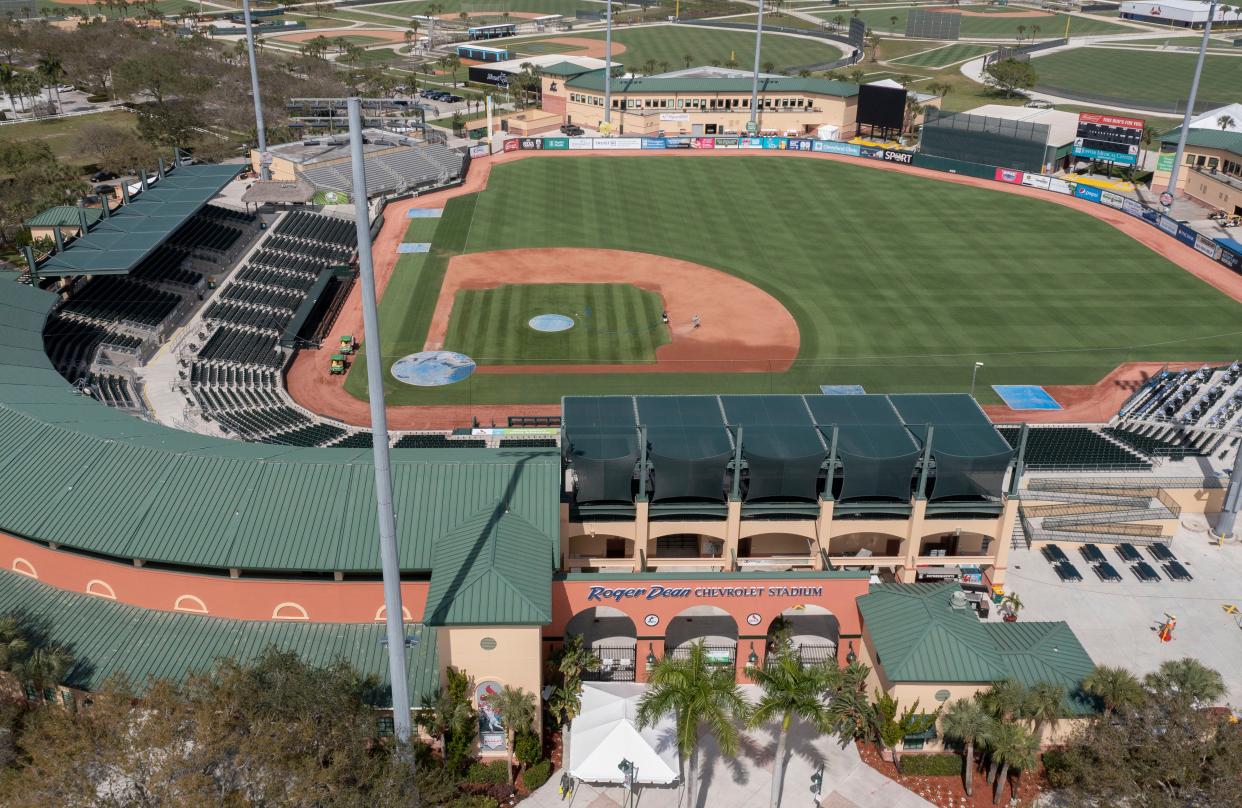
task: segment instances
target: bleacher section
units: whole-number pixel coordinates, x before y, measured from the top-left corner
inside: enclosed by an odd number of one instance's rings
[[[446,185],[462,176],[465,159],[462,153],[440,144],[425,144],[417,147],[384,154],[365,157],[366,191],[369,197],[381,194],[426,189]],[[352,191],[352,177],[349,163],[308,167],[302,173],[303,178],[319,189]]]
[[[198,289],[203,281],[203,274],[186,269],[182,266],[190,254],[190,249],[165,243],[130,272],[129,277],[150,282],[155,284],[166,283],[190,289]]]
[[[1242,430],[1242,362],[1236,361],[1229,365],[1211,366],[1175,371],[1163,371],[1155,375],[1123,405],[1110,425],[1123,432],[1117,438],[1150,453],[1154,456],[1180,459],[1189,455],[1198,456],[1225,455]]]
[[[1072,426],[1030,426],[1024,458],[1025,467],[1030,470],[1091,470],[1138,471],[1151,469],[1151,463],[1135,452],[1111,440],[1092,428]],[[1011,446],[1016,448],[1019,442],[1020,428],[1015,426],[997,426],[998,431]]]
[[[1150,458],[1167,458],[1175,461],[1190,457],[1203,456],[1203,452],[1192,444],[1181,442],[1176,438],[1170,440],[1142,433],[1132,429],[1106,427],[1101,431],[1136,451]]]
[[[275,349],[274,338],[269,334],[238,329],[230,326],[219,328],[197,354],[201,360],[225,363],[229,365],[254,365],[277,368],[283,365],[285,357]]]
[[[90,373],[84,379],[87,389],[92,397],[106,405],[126,409],[137,408],[135,394],[131,391],[129,383],[125,378],[106,374],[100,374]]]
[[[123,325],[139,330],[154,331],[177,307],[181,300],[180,296],[119,276],[99,276],[87,281],[61,306],[60,311],[106,327],[113,324]]]
[[[350,258],[357,245],[355,223],[343,219],[300,211],[296,211],[286,216],[274,229],[279,238],[274,238],[267,243],[267,248],[305,255],[312,258],[345,262]]]
[[[335,448],[364,448],[368,449],[373,448],[372,432],[368,431],[358,431],[351,434],[329,445]]]
[[[484,439],[450,439],[442,434],[408,434],[403,436],[394,444],[394,448],[444,448],[448,449],[463,448],[483,448],[487,445]]]

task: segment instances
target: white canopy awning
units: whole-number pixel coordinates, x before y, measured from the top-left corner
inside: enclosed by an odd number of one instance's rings
[[[572,721],[570,728],[570,758],[568,770],[573,777],[588,783],[622,783],[625,777],[618,767],[622,760],[629,760],[636,765],[636,783],[664,785],[675,782],[679,776],[679,759],[675,739],[675,720],[671,714],[665,716],[654,726],[639,730],[636,718],[639,701],[646,688],[643,684],[598,682],[584,684],[581,714]]]

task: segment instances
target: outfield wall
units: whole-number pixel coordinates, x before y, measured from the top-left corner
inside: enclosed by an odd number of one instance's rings
[[[509,139],[504,142],[504,151],[636,151],[703,150],[742,153],[757,151],[776,151],[824,153],[879,160],[1029,187],[1106,205],[1147,223],[1242,276],[1242,253],[1233,242],[1198,233],[1186,223],[1175,220],[1156,209],[1112,191],[1088,184],[1072,182],[1056,177],[991,165],[931,156],[911,151],[874,147],[839,141],[781,137],[688,137],[638,137],[554,137]]]

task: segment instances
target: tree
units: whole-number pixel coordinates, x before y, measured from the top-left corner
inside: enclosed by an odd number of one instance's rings
[[[1033,734],[1020,725],[1013,723],[1002,723],[994,726],[989,736],[989,743],[992,755],[1000,762],[1000,769],[994,785],[993,804],[997,804],[1004,789],[1010,767],[1020,768],[1033,766],[1035,756],[1038,751],[1038,743]]]
[[[640,728],[652,726],[670,712],[675,718],[677,747],[683,758],[689,760],[689,774],[686,781],[688,792],[688,804],[695,807],[699,776],[698,746],[701,732],[705,731],[714,737],[722,754],[727,757],[735,756],[740,742],[739,724],[748,717],[749,707],[734,679],[733,667],[714,664],[709,660],[703,641],[690,644],[688,654],[683,657],[667,656],[656,662],[650,673],[647,690],[639,702],[637,720]]]
[[[599,656],[585,646],[582,635],[569,635],[561,649],[554,655],[553,661],[561,680],[549,700],[549,709],[561,724],[563,759],[569,760],[569,724],[581,713],[582,681],[582,673],[598,670],[602,664]]]
[[[59,83],[64,74],[63,65],[61,59],[52,53],[39,57],[36,70],[46,83],[48,90],[48,101],[51,106],[54,90],[56,101],[56,110],[60,109]]]
[[[866,683],[871,671],[869,667],[861,663],[853,662],[839,672],[839,677],[835,683],[829,706],[829,713],[832,718],[834,729],[843,748],[852,739],[862,737],[868,733],[872,723],[872,706],[867,698]]]
[[[898,713],[898,702],[891,694],[882,692],[877,689],[874,700],[872,716],[874,731],[881,746],[890,750],[895,764],[900,765],[902,743],[906,736],[923,732],[935,724],[939,716],[939,710],[932,715],[917,713],[919,703],[917,699],[903,711]]]
[[[993,719],[997,726],[1011,723],[1020,717],[1028,699],[1027,691],[1024,685],[1012,678],[1007,678],[994,683],[985,691],[976,693],[975,697],[983,708]],[[988,782],[993,784],[999,768],[1000,759],[995,755],[990,736],[986,736],[989,761]]]
[[[1216,122],[1222,131],[1234,127],[1235,121],[1233,117],[1226,114],[1217,118]]]
[[[683,65],[687,69],[691,68],[693,61],[693,56],[687,53],[682,56]]]
[[[774,73],[776,69],[775,63],[769,60],[763,62],[762,67],[763,72],[768,73]]]
[[[1021,42],[1027,29],[1024,24],[1019,24],[1017,27],[1018,36],[1017,37],[1017,41]]]
[[[993,62],[985,68],[984,83],[990,86],[996,87],[1009,96],[1022,95],[1022,90],[1029,89],[1035,85],[1038,77],[1034,69],[1030,63],[1012,59],[1006,59]]]
[[[520,688],[505,684],[501,690],[489,696],[487,701],[501,719],[507,736],[506,748],[508,781],[511,791],[514,784],[514,776],[513,767],[515,740],[518,732],[528,731],[535,721],[537,708],[534,695]]]
[[[1033,733],[1039,739],[1044,724],[1050,721],[1055,721],[1063,716],[1065,711],[1064,702],[1067,693],[1063,686],[1045,682],[1038,682],[1028,690],[1026,702],[1023,708],[1023,715],[1033,722]]]
[[[417,723],[440,742],[442,754],[448,767],[455,771],[460,770],[469,753],[477,732],[477,714],[470,701],[470,694],[473,689],[473,682],[467,674],[452,666],[447,666],[445,672],[446,685],[438,689],[429,707],[419,711],[415,716]]]
[[[1129,671],[1123,668],[1097,665],[1089,675],[1083,680],[1082,685],[1084,691],[1099,700],[1102,704],[1105,716],[1108,716],[1120,708],[1137,707],[1144,701],[1146,694],[1138,679]]]
[[[895,34],[895,30],[899,17],[895,15],[889,17],[890,25],[890,32]]]
[[[1179,660],[1171,660],[1163,662],[1156,672],[1148,674],[1145,678],[1146,685],[1153,698],[1183,700],[1195,707],[1201,707],[1214,703],[1224,696],[1226,688],[1219,672],[1205,666],[1194,658],[1184,658]]]
[[[126,128],[92,122],[84,125],[78,134],[78,153],[102,169],[121,175],[140,167],[153,167],[158,159],[158,152],[153,146],[139,138],[136,132]]]
[[[967,796],[973,795],[973,780],[975,744],[991,734],[993,727],[993,720],[975,699],[959,699],[951,704],[941,720],[941,729],[946,738],[961,743],[965,749],[964,785]]]
[[[16,678],[26,687],[35,692],[40,702],[45,701],[47,692],[64,681],[73,664],[73,655],[61,647],[41,645],[35,647],[23,658],[13,666],[12,671]]]
[[[776,755],[774,760],[770,796],[770,808],[778,808],[787,764],[786,753],[787,737],[791,724],[797,719],[811,725],[820,733],[829,733],[833,724],[826,697],[832,688],[834,678],[829,668],[818,665],[803,665],[798,652],[788,644],[782,644],[775,653],[767,658],[765,667],[749,666],[746,673],[764,692],[750,714],[749,723],[753,729],[778,721]]]

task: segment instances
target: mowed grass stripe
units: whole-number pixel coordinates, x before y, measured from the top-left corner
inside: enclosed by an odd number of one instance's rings
[[[659,323],[657,313],[654,324],[642,314],[660,308],[659,295],[627,284],[509,284],[487,289],[460,289],[455,298],[444,348],[466,354],[481,364],[653,362],[656,348],[669,340]],[[574,318],[575,327],[563,332],[538,332],[529,326],[530,319],[541,314],[560,314]]]
[[[1106,96],[1130,101],[1171,107],[1180,103],[1184,109],[1186,93],[1191,81],[1197,56],[1192,53],[1148,52],[1108,48],[1077,48],[1044,56],[1031,61],[1039,77],[1037,85],[1096,96]],[[1229,103],[1237,99],[1242,82],[1242,56],[1211,56],[1206,57],[1197,102]]]
[[[966,61],[991,52],[994,48],[990,46],[966,43],[959,43],[940,48],[890,60],[890,64],[899,64],[932,68],[939,68]]]
[[[736,156],[715,159],[623,158],[528,159],[494,167],[488,189],[480,194],[464,247],[466,252],[529,247],[596,247],[656,253],[733,273],[776,297],[799,323],[801,346],[797,363],[786,373],[709,374],[639,373],[475,377],[470,385],[428,390],[393,385],[392,403],[551,402],[566,394],[760,392],[811,392],[828,383],[859,383],[874,391],[960,391],[967,388],[973,361],[985,361],[979,392],[996,383],[1093,384],[1121,361],[1228,361],[1242,354],[1242,307],[1105,223],[1047,201],[834,161]],[[696,312],[673,312],[676,322]],[[564,218],[550,219],[548,211],[563,211]]]

